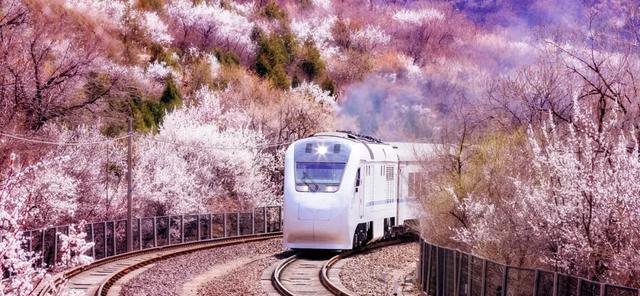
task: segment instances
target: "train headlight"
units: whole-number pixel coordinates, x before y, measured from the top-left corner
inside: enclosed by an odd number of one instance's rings
[[[309,190],[309,186],[305,185],[297,185],[296,188],[297,191],[302,192],[308,192]]]
[[[338,186],[326,186],[324,191],[327,192],[336,192],[338,190]]]
[[[316,150],[316,154],[320,156],[324,156],[328,151],[328,150],[327,146],[323,145],[318,145]]]

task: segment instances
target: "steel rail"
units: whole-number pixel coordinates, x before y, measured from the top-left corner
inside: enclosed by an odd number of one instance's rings
[[[329,271],[331,267],[341,260],[354,255],[370,251],[376,249],[409,241],[409,237],[403,237],[392,240],[379,242],[371,244],[359,249],[346,251],[332,257],[323,264],[318,274],[322,286],[333,295],[345,296],[349,296],[353,295],[352,292],[344,290],[329,279]],[[290,290],[282,283],[281,278],[282,272],[290,265],[294,262],[300,259],[297,255],[293,255],[280,263],[274,270],[272,274],[271,281],[274,287],[281,295],[290,296],[296,296],[296,294]],[[412,236],[411,239],[415,239]]]
[[[277,266],[272,274],[271,280],[274,287],[281,295],[288,296],[296,296],[292,291],[288,290],[280,280],[281,273],[286,267],[298,259],[298,255],[293,255],[285,260]]]
[[[125,274],[148,264],[180,255],[212,248],[220,247],[250,242],[265,240],[282,237],[282,232],[271,232],[266,233],[220,238],[169,245],[135,251],[121,254],[97,260],[87,265],[72,268],[60,274],[53,279],[45,283],[39,283],[42,287],[33,295],[42,296],[47,295],[72,278],[82,273],[110,263],[141,256],[164,251],[169,251],[171,252],[146,260],[137,262],[136,264],[126,267],[111,275],[106,281],[114,279],[114,275],[119,274],[120,276],[107,286],[105,280],[102,284],[95,295],[101,295],[100,292],[104,290],[105,294],[109,287]]]

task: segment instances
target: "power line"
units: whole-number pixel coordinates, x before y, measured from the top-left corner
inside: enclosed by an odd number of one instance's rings
[[[106,140],[97,141],[81,142],[56,142],[47,140],[35,139],[28,138],[24,136],[17,135],[0,132],[0,136],[31,143],[35,143],[51,145],[66,146],[76,146],[91,145],[95,145],[107,143],[110,143],[127,138],[134,135],[132,132],[126,135]]]
[[[0,132],[0,136],[31,143],[35,143],[51,145],[66,146],[73,146],[96,145],[115,142],[135,135],[135,133],[131,133],[118,137],[106,140],[82,142],[59,142],[48,140],[29,138],[25,136],[11,134]],[[292,143],[291,141],[276,143],[268,143],[251,146],[219,146],[195,145],[180,143],[157,139],[148,138],[150,141],[178,146],[190,147],[199,149],[210,148],[208,149],[229,150],[252,149],[263,149],[272,147],[276,147]]]
[[[229,150],[252,149],[261,149],[280,146],[285,145],[292,143],[291,141],[278,143],[268,143],[259,145],[249,146],[234,146],[236,147],[228,146],[217,146],[199,145],[195,145],[179,143],[162,140],[154,139],[149,139],[154,142],[168,144],[176,146],[181,146],[194,148],[201,149],[205,148],[223,150]]]

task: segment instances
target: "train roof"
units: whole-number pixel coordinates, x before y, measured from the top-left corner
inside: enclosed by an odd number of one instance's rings
[[[372,158],[378,149],[374,148],[375,145],[383,145],[392,148],[396,152],[399,161],[404,161],[406,162],[423,160],[436,152],[436,145],[429,143],[399,142],[384,142],[378,139],[368,136],[362,135],[349,131],[337,131],[333,132],[323,132],[314,134],[313,136],[323,136],[343,138],[362,143],[369,147]],[[381,155],[375,158],[380,159]],[[372,146],[368,145],[375,144]]]
[[[398,142],[391,142],[387,144],[392,146],[396,152],[398,156],[399,161],[409,162],[414,161],[419,161],[424,160],[429,157],[435,154],[437,146],[435,144],[427,143]]]
[[[384,142],[380,140],[373,137],[359,134],[349,131],[337,131],[333,132],[322,132],[314,134],[313,136],[326,136],[344,138],[352,140],[358,142],[363,142],[375,144],[385,144]]]

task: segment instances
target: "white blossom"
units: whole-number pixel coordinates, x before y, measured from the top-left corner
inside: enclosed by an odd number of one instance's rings
[[[295,35],[301,40],[311,40],[319,51],[323,59],[329,60],[339,53],[338,47],[334,45],[333,35],[331,30],[337,20],[336,15],[331,15],[326,17],[313,17],[300,20],[294,19],[291,23],[291,28]]]
[[[142,14],[143,18],[143,26],[150,36],[151,40],[157,43],[162,44],[168,44],[173,40],[172,36],[168,32],[168,27],[159,17],[155,12],[145,12]]]
[[[173,21],[175,25],[182,28],[183,32],[177,34],[184,34],[184,31],[195,30],[202,34],[208,34],[212,32],[219,38],[242,45],[250,51],[255,47],[251,39],[251,34],[253,27],[253,23],[246,17],[236,12],[222,8],[218,3],[207,4],[206,2],[200,2],[196,4],[189,0],[175,0],[167,8],[167,13]]]
[[[330,0],[312,0],[313,5],[324,10],[328,10],[331,9],[332,5],[332,1]]]
[[[291,94],[298,97],[308,99],[313,102],[317,103],[323,106],[332,107],[336,106],[335,98],[329,92],[322,89],[316,84],[311,82],[311,83],[305,81],[297,87],[290,90]]]
[[[513,242],[514,236],[526,236],[527,248],[534,248],[540,263],[555,267],[564,272],[602,281],[625,282],[630,274],[638,274],[640,267],[629,262],[639,262],[640,232],[637,226],[640,222],[640,207],[636,204],[640,191],[640,156],[635,131],[624,129],[616,114],[605,120],[601,127],[594,121],[595,116],[576,99],[572,124],[563,129],[555,124],[552,118],[540,129],[529,128],[529,140],[533,158],[530,166],[533,171],[532,177],[514,179],[515,195],[495,204],[481,197],[469,197],[460,207],[468,213],[469,227],[457,230],[456,238],[474,248],[484,245],[491,241]]]
[[[172,74],[172,70],[168,67],[164,61],[155,61],[148,65],[148,66],[146,70],[146,74],[155,79],[160,81],[168,77]]]
[[[353,33],[352,37],[354,42],[358,45],[366,49],[370,49],[388,44],[391,39],[390,35],[384,32],[379,26],[369,25],[363,29],[360,29]]]
[[[154,211],[153,206],[162,206],[160,210],[172,213],[188,213],[206,210],[208,205],[214,202],[220,203],[231,197],[238,206],[246,207],[273,199],[272,188],[266,176],[260,169],[264,158],[258,147],[265,142],[264,137],[259,133],[249,128],[246,123],[238,118],[246,117],[243,111],[234,108],[225,111],[221,108],[218,95],[207,88],[203,88],[197,91],[193,99],[194,104],[174,111],[166,115],[157,134],[142,138],[137,149],[137,169],[135,173],[135,192],[145,209]]]
[[[398,58],[402,66],[404,66],[406,72],[408,77],[412,79],[419,79],[423,76],[421,68],[417,65],[415,63],[413,59],[404,55],[399,55]]]
[[[421,24],[426,21],[440,21],[444,20],[444,14],[440,11],[436,9],[432,8],[425,8],[418,10],[402,9],[395,12],[392,18],[398,22],[410,24],[417,25]]]
[[[220,70],[221,66],[219,61],[218,60],[215,55],[211,54],[209,54],[206,56],[210,69],[211,73],[211,77],[214,78],[218,77]]]

